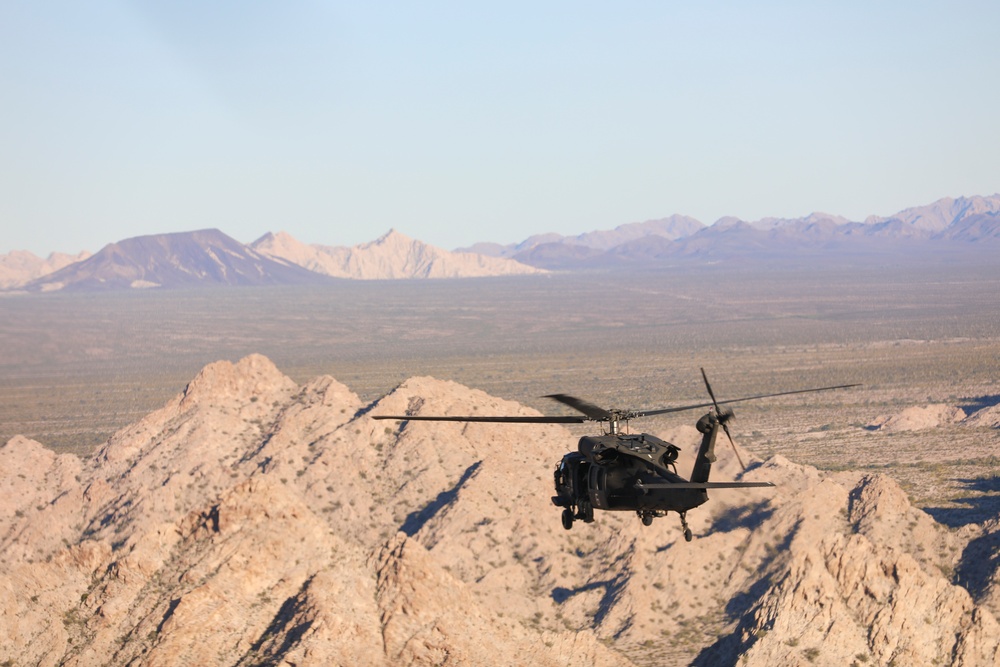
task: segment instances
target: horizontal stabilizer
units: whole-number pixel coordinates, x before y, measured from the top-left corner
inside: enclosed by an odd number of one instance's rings
[[[651,483],[647,484],[637,483],[635,488],[646,489],[705,489],[771,487],[776,486],[772,483],[768,482],[677,482],[675,483]]]

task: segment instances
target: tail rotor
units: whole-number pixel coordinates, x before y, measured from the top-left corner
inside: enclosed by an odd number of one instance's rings
[[[742,460],[736,447],[730,431],[728,427],[728,421],[735,416],[731,409],[722,409],[719,404],[712,389],[703,366],[700,370],[708,393],[711,399],[718,419],[731,445],[735,455],[744,472],[746,471],[746,467]]]

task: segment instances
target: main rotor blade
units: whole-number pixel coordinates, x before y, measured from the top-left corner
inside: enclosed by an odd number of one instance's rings
[[[404,421],[443,421],[493,423],[564,424],[581,424],[590,421],[609,421],[616,416],[609,411],[579,398],[563,394],[552,394],[544,397],[555,400],[583,413],[584,417],[570,416],[414,416],[372,415],[372,419]],[[860,384],[841,385],[774,393],[706,403],[701,403],[668,408],[620,413],[619,418],[627,419],[678,412],[739,402],[795,394],[832,390],[860,386]],[[712,395],[711,387],[708,392]]]
[[[412,421],[440,421],[463,422],[498,423],[554,424],[578,424],[590,421],[587,417],[568,416],[424,416],[418,415],[406,416],[372,415],[372,419],[381,420]]]
[[[840,389],[861,386],[860,384],[846,384],[842,385],[805,389],[751,396],[714,402],[703,403],[660,409],[637,411],[631,414],[632,417],[639,417],[678,412],[701,408],[767,398],[781,396]]]
[[[574,409],[588,416],[593,420],[602,421],[607,421],[613,418],[612,413],[591,403],[570,395],[562,394],[551,394],[543,397],[557,401]]]

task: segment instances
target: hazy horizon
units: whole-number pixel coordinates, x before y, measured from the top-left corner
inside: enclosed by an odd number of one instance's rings
[[[233,236],[227,229],[215,226],[200,228],[178,229],[162,232],[152,231],[121,238],[105,240],[92,247],[73,250],[54,248],[38,252],[23,248],[0,249],[0,255],[11,252],[25,250],[43,258],[54,252],[73,254],[80,252],[95,253],[107,246],[130,238],[194,232],[204,229],[217,229],[238,242],[249,245],[270,233],[277,234],[284,231],[299,241],[303,240],[286,228],[265,230],[261,235],[248,239]],[[418,241],[424,241],[400,227],[390,227],[380,231],[373,230],[372,237],[350,244],[340,244],[334,241],[322,239],[313,243],[329,246],[354,246],[375,241],[394,230]],[[607,231],[629,223],[637,223],[666,218],[676,215],[685,216],[681,213],[674,213],[646,220],[621,222],[600,230],[594,229],[566,232],[564,236],[575,236],[597,231]],[[823,214],[840,217],[837,213],[826,211],[813,211],[790,219],[804,218],[812,214]],[[543,235],[550,232],[540,229],[512,242],[516,243],[525,240],[535,235]],[[697,220],[708,227],[736,216],[724,216],[711,222]],[[934,202],[926,202],[922,204],[908,206],[898,211],[894,211],[884,215],[889,216],[907,209],[930,204]],[[754,223],[771,218],[777,219],[781,216],[764,216],[744,222]],[[479,239],[466,244],[470,246],[479,243],[492,241],[492,239]],[[863,222],[869,217],[882,215],[873,213],[858,220],[850,220],[850,222]],[[990,195],[964,195],[968,198],[977,196],[988,197],[999,197],[1000,193]],[[945,197],[935,201],[943,199],[957,199],[961,197]],[[444,248],[452,252],[457,248]]]

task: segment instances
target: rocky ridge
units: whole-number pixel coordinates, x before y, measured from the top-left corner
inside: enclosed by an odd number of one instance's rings
[[[413,377],[373,405],[364,405],[349,389],[326,375],[298,387],[265,358],[255,354],[240,361],[209,364],[174,401],[117,434],[86,461],[17,436],[0,448],[0,663],[52,665],[295,664],[476,664],[607,665],[648,664],[993,664],[998,656],[996,525],[948,530],[914,507],[896,483],[885,475],[825,474],[779,457],[751,463],[746,479],[774,481],[778,489],[718,494],[690,517],[697,539],[685,544],[673,517],[644,528],[633,516],[602,513],[594,524],[563,531],[550,501],[551,466],[574,440],[561,426],[377,422],[368,415],[391,413],[535,414],[530,409],[451,382]],[[684,448],[680,471],[688,471],[699,436],[692,426],[680,425],[660,435]],[[720,450],[716,479],[733,479],[739,468],[728,449]],[[979,583],[967,589],[954,584],[953,571]]]
[[[509,259],[498,258],[470,252],[450,252],[413,239],[393,230],[375,240],[349,248],[318,245],[308,245],[298,241],[285,232],[265,235],[250,245],[257,251],[270,257],[293,263],[318,273],[333,277],[366,280],[417,279],[430,279],[532,274],[543,273],[541,269],[531,267]]]
[[[932,429],[956,423],[963,423],[969,426],[991,428],[1000,428],[1000,405],[989,405],[970,410],[969,414],[962,407],[938,403],[919,406],[910,406],[896,413],[879,416],[867,427],[873,430],[889,432],[914,431]]]

